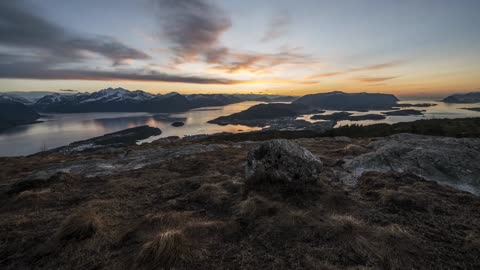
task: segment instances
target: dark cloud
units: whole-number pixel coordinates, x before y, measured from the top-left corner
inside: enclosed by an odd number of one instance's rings
[[[0,78],[21,79],[63,80],[94,80],[103,81],[114,80],[137,81],[168,82],[202,84],[232,84],[241,83],[241,81],[218,78],[214,78],[193,76],[184,76],[168,74],[149,70],[116,70],[108,71],[96,70],[74,69],[42,68],[43,63],[39,62],[22,62],[24,63],[8,64],[5,65],[0,63]]]
[[[187,62],[195,60],[198,56],[206,57],[220,47],[222,47],[218,45],[220,36],[231,27],[231,20],[220,7],[216,6],[212,1],[204,0],[153,0],[157,7],[161,24],[162,32],[173,44],[172,48],[175,54],[177,62]]]
[[[232,25],[229,15],[211,0],[152,0],[157,9],[163,35],[172,43],[171,49],[175,57],[173,66],[184,63],[203,62],[212,65],[213,69],[229,73],[233,73],[243,70],[254,72],[266,72],[277,66],[285,64],[294,64],[313,63],[312,58],[292,50],[281,50],[276,53],[264,53],[242,52],[230,49],[222,45],[220,41],[221,35],[229,29]],[[274,17],[271,25],[279,28],[266,34],[266,38],[271,39],[280,34],[288,23],[287,15],[283,13]]]
[[[223,47],[221,48],[217,48],[208,52],[205,60],[207,63],[212,64],[214,69],[229,73],[235,73],[239,71],[246,71],[255,73],[260,72],[266,72],[271,71],[272,68],[282,65],[292,64],[298,64],[298,65],[315,63],[315,60],[312,56],[301,53],[296,49],[285,48],[275,53],[261,53],[237,51]]]
[[[266,42],[274,40],[279,38],[284,35],[288,32],[288,27],[290,24],[290,17],[287,12],[280,12],[282,13],[275,14],[272,18],[268,26],[267,30],[263,36],[260,41],[262,42]]]
[[[193,76],[182,76],[169,74],[148,70],[104,70],[69,68],[64,67],[85,60],[84,51],[100,54],[118,64],[129,59],[149,59],[148,55],[120,43],[109,37],[100,36],[90,37],[85,37],[71,33],[60,27],[40,17],[30,13],[21,5],[22,1],[1,1],[0,6],[0,45],[7,46],[7,51],[0,52],[0,78],[62,80],[121,80],[144,81],[173,82],[203,84],[231,84],[238,83],[238,81],[225,79]],[[192,9],[190,5],[197,1],[178,1],[181,7]],[[196,45],[202,44],[201,38],[197,36],[196,38],[185,38],[185,42],[197,40]],[[202,38],[206,45],[213,37]],[[185,19],[193,24],[195,20]],[[193,9],[186,13],[195,13]]]
[[[115,64],[119,64],[128,59],[149,59],[148,55],[138,50],[129,47],[111,38],[102,36],[84,36],[70,32],[63,28],[48,21],[43,18],[28,11],[28,7],[24,6],[22,1],[0,1],[0,44],[6,46],[17,48],[23,48],[41,50],[43,55],[50,58],[63,59],[70,61],[80,61],[85,57],[83,53],[85,51],[99,54],[107,58],[112,60]]]
[[[65,89],[61,89],[58,91],[62,92],[66,92],[73,93],[78,92],[78,90]]]

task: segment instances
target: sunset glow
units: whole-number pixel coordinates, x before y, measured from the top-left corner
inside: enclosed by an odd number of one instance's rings
[[[182,93],[261,93],[298,95],[336,90],[351,92],[382,92],[411,97],[439,97],[449,93],[472,91],[480,89],[480,18],[478,14],[480,2],[475,0],[445,1],[384,1],[378,0],[356,1],[352,0],[332,1],[307,0],[303,1],[199,1],[148,0],[134,1],[99,1],[21,0],[0,2],[0,91],[19,91],[72,89],[79,91],[93,91],[108,87],[124,87],[158,93],[174,91]]]

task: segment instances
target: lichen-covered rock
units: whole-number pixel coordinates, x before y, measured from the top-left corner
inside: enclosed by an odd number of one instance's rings
[[[349,182],[355,179],[348,179],[348,175],[354,178],[360,177],[363,173],[368,171],[387,172],[391,171],[396,172],[409,172],[429,180],[448,185],[463,190],[478,194],[480,194],[480,139],[468,138],[459,138],[427,136],[408,134],[396,134],[374,142],[368,145],[369,151],[368,153],[346,160],[344,167],[347,171],[344,181]]]
[[[294,143],[287,140],[272,140],[262,144],[248,153],[246,169],[246,180],[251,183],[260,182],[268,182],[284,184],[298,184],[299,186],[308,183],[315,183],[317,180],[322,169],[322,163],[320,159],[304,148]]]

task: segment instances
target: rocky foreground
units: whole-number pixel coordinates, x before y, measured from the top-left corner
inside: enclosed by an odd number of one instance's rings
[[[139,146],[135,145],[81,152],[58,151],[28,157],[0,158],[0,269],[480,269],[480,199],[477,195],[480,190],[480,139],[436,137],[406,134],[377,138],[320,137],[283,140],[250,141],[218,136],[194,140],[170,139]]]

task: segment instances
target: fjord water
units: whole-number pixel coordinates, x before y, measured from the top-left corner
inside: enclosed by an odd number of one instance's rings
[[[82,140],[125,129],[143,125],[161,128],[163,135],[156,137],[179,136],[202,134],[209,134],[221,132],[242,132],[259,129],[242,126],[220,126],[206,122],[218,117],[242,111],[261,102],[244,102],[225,106],[196,109],[184,113],[172,114],[128,113],[86,113],[64,114],[42,114],[47,117],[39,119],[42,123],[19,126],[0,133],[0,156],[16,156],[29,155],[45,149],[51,149],[77,141]],[[186,123],[181,127],[172,127],[171,123],[175,121],[181,121]]]
[[[160,128],[163,134],[144,140],[149,142],[159,138],[170,136],[181,136],[203,134],[211,134],[221,132],[245,132],[260,129],[236,125],[221,126],[207,123],[208,121],[218,117],[228,115],[245,110],[262,102],[243,102],[225,106],[196,109],[184,113],[170,114],[134,113],[89,113],[67,114],[49,114],[40,120],[45,122],[35,124],[20,126],[0,133],[0,156],[17,156],[33,154],[44,149],[49,149],[65,145],[75,141],[83,140],[113,132],[142,125],[147,125]],[[480,112],[462,109],[480,107],[480,104],[449,104],[441,102],[421,101],[403,101],[399,103],[433,103],[437,105],[425,108],[407,107],[401,109],[408,109],[425,110],[424,115],[414,116],[387,116],[384,120],[348,121],[338,121],[337,126],[352,124],[359,124],[366,125],[380,123],[392,123],[412,121],[423,119],[446,118],[480,117]],[[383,111],[371,111],[367,112],[351,112],[355,115],[372,114],[379,114]],[[181,127],[172,127],[171,123],[175,121],[181,121],[186,123]],[[306,115],[298,118],[310,121],[311,115]],[[326,111],[326,115],[336,111]]]
[[[336,127],[354,124],[363,125],[368,125],[382,123],[392,124],[400,122],[408,122],[425,119],[465,118],[470,117],[480,117],[480,112],[476,111],[466,110],[465,108],[480,108],[480,103],[464,104],[453,104],[436,101],[409,101],[400,101],[399,104],[425,104],[423,103],[435,104],[435,106],[427,107],[402,107],[401,110],[411,109],[423,111],[423,115],[395,116],[386,116],[386,118],[382,120],[372,120],[352,121],[346,120],[342,121],[338,121]],[[371,110],[367,112],[347,111],[355,115],[380,114],[386,110]],[[310,120],[311,115],[305,115],[298,118],[299,119],[315,122],[314,120]],[[333,111],[329,110],[322,114],[329,114],[341,111]]]

